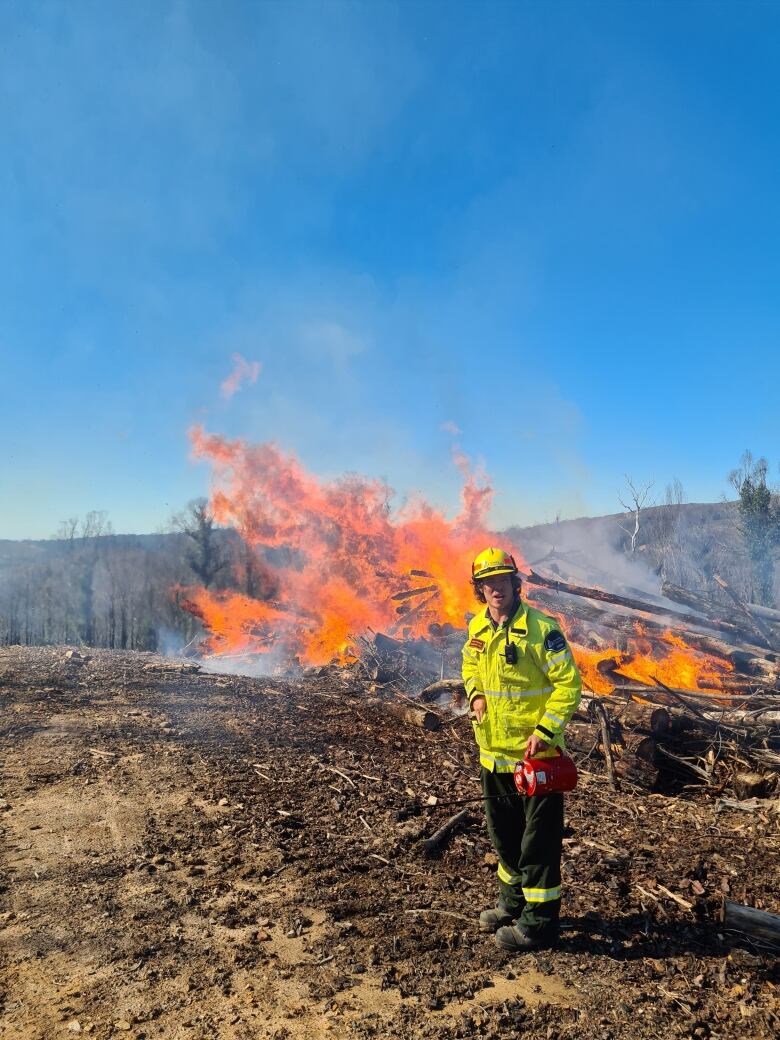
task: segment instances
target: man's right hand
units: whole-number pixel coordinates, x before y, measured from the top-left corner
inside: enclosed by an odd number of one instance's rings
[[[471,705],[471,709],[476,717],[477,720],[480,724],[487,707],[486,697],[479,695],[472,700]]]

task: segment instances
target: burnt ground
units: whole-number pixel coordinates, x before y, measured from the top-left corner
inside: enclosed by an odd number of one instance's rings
[[[350,673],[327,673],[295,683],[188,672],[150,655],[97,651],[86,661],[67,659],[63,648],[0,649],[3,771],[2,829],[2,1037],[28,1040],[82,1034],[95,1038],[352,1038],[537,1037],[542,1038],[769,1037],[780,1027],[778,960],[743,939],[717,931],[721,895],[775,912],[780,910],[778,817],[769,810],[716,812],[714,798],[688,790],[678,797],[612,794],[594,764],[568,799],[563,938],[558,950],[514,957],[503,954],[476,928],[476,913],[494,902],[495,864],[477,803],[470,827],[456,835],[438,859],[424,859],[421,844],[456,808],[424,803],[477,794],[477,758],[465,718],[432,733],[401,723],[372,701]]]

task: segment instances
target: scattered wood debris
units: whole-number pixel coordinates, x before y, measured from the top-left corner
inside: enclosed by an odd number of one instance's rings
[[[754,738],[765,722],[694,695],[681,703],[657,686],[653,705],[618,696],[604,700],[615,767],[636,736],[645,736],[708,773],[707,782],[685,766],[658,764],[662,794],[619,777],[620,791],[610,791],[603,754],[605,739],[585,703],[571,727],[569,746],[580,768],[580,785],[567,799],[561,946],[540,956],[505,957],[478,929],[478,912],[494,903],[496,862],[477,803],[468,828],[452,829],[433,860],[425,857],[425,839],[449,822],[452,801],[479,793],[478,761],[468,718],[435,705],[441,727],[428,730],[387,709],[388,690],[375,697],[361,663],[283,679],[144,669],[148,655],[95,650],[86,672],[63,667],[63,648],[0,649],[0,730],[5,765],[0,921],[3,925],[3,1023],[8,1034],[23,1040],[67,1034],[70,1021],[101,1039],[116,1031],[146,1035],[301,1040],[327,1032],[360,1040],[449,1040],[453,1036],[494,1040],[519,1033],[565,1040],[740,1037],[763,1040],[779,1030],[777,960],[766,939],[721,920],[724,901],[777,917],[780,865],[776,781]],[[730,785],[750,771],[766,779],[766,793],[740,803]]]

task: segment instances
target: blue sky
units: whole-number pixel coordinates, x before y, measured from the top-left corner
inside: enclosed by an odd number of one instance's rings
[[[28,2],[0,4],[0,387],[0,537],[46,537],[66,517],[105,508],[119,531],[151,531],[208,486],[208,468],[190,462],[186,430],[195,421],[228,436],[276,440],[322,477],[352,471],[387,479],[402,498],[419,490],[448,511],[456,509],[459,483],[445,423],[458,425],[457,443],[494,479],[496,526],[616,511],[625,473],[662,489],[676,476],[692,500],[717,500],[745,447],[777,464],[780,307],[780,73],[776,57],[780,6],[754,3],[384,3]],[[236,352],[263,365],[258,379],[227,400],[219,392]]]

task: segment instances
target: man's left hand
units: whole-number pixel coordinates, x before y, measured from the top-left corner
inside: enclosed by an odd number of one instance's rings
[[[525,756],[527,758],[533,758],[538,752],[548,750],[549,746],[548,743],[535,735],[531,735],[528,741]]]

